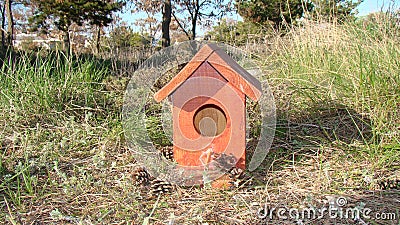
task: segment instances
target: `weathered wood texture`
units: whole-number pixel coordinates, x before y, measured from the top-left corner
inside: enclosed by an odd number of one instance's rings
[[[193,73],[195,74],[185,81],[171,96],[173,107],[173,129],[174,155],[175,159],[180,165],[193,166],[200,166],[207,162],[203,162],[199,159],[204,156],[204,152],[211,148],[214,153],[221,153],[232,154],[238,159],[240,159],[241,167],[244,168],[245,130],[245,95],[228,82],[212,67],[206,61]],[[219,115],[212,115],[207,118],[216,121],[216,126],[220,128],[221,133],[215,136],[202,135],[196,129],[196,113],[205,108],[215,112],[214,108],[222,111]],[[206,111],[205,114],[211,113]]]
[[[229,56],[214,44],[206,44],[183,69],[153,96],[158,103],[168,96],[172,99],[174,157],[177,163],[183,166],[203,166],[210,162],[210,151],[214,154],[223,153],[234,156],[238,160],[236,166],[245,170],[245,137],[246,131],[245,100],[246,96],[257,102],[262,93],[261,83],[240,66]],[[229,186],[227,176],[225,176],[213,183],[213,187],[220,187]]]
[[[193,74],[196,69],[204,62],[207,62],[222,75],[222,77],[231,83],[236,88],[243,92],[247,96],[257,102],[262,94],[262,90],[261,83],[238,64],[228,55],[214,44],[208,44],[202,47],[197,54],[193,58],[174,78],[153,96],[158,103],[168,96]]]

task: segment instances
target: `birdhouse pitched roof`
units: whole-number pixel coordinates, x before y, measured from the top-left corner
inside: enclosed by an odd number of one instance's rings
[[[200,49],[192,59],[182,70],[153,96],[158,103],[171,94],[193,74],[204,62],[208,62],[215,70],[236,88],[254,101],[258,101],[262,94],[262,90],[261,83],[237,63],[227,54],[215,44],[206,44]]]

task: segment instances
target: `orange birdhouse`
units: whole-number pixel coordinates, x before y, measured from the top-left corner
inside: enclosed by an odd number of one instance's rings
[[[254,101],[258,101],[262,94],[261,83],[244,69],[227,54],[215,44],[205,44],[182,70],[153,96],[158,103],[168,96],[172,103],[174,158],[179,165],[186,166],[204,166],[213,159],[212,155],[217,156],[223,154],[235,157],[236,167],[245,170],[246,121],[245,104],[246,96]]]

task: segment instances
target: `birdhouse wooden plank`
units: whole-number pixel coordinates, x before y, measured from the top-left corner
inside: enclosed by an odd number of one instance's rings
[[[211,162],[210,154],[218,155],[222,153],[235,157],[237,161],[236,166],[245,170],[245,146],[246,124],[245,103],[246,96],[257,102],[262,94],[261,83],[238,64],[227,54],[215,44],[205,44],[184,68],[153,96],[158,103],[169,96],[172,102],[174,158],[178,164],[185,166],[201,166]],[[223,182],[219,181],[217,186],[221,186]]]

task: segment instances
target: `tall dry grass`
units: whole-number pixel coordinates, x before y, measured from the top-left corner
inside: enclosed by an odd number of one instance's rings
[[[305,111],[313,113],[321,108],[341,106],[346,110],[354,110],[361,118],[354,118],[354,121],[358,119],[365,120],[371,125],[372,137],[361,137],[366,149],[372,153],[378,148],[400,150],[400,29],[398,19],[388,14],[381,13],[362,20],[342,24],[307,21],[303,21],[301,26],[293,27],[287,35],[281,36],[276,36],[266,44],[260,43],[258,49],[262,49],[257,54],[267,74],[265,78],[277,86],[286,86],[285,92],[290,93],[293,100],[290,114],[293,118],[303,116]],[[356,129],[358,124],[354,124]]]

